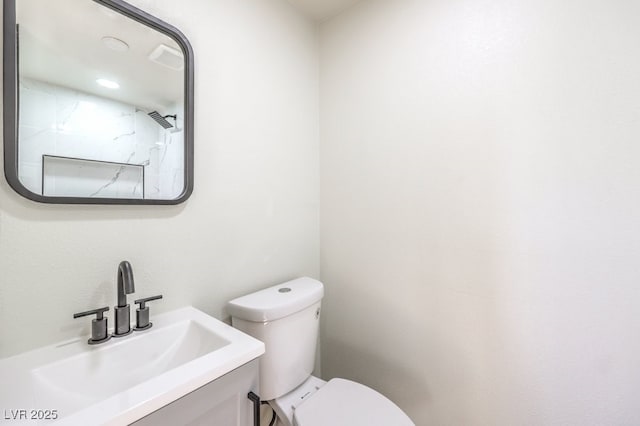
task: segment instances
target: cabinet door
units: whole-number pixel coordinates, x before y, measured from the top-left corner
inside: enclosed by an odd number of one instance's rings
[[[133,423],[136,426],[253,426],[253,403],[246,397],[250,391],[258,393],[258,360],[256,359],[234,370],[162,408]]]

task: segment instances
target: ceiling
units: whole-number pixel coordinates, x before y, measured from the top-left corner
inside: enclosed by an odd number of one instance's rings
[[[294,6],[307,16],[315,20],[326,20],[340,13],[340,12],[361,0],[289,0]]]
[[[19,24],[20,48],[19,57],[21,76],[127,103],[149,111],[156,110],[166,113],[168,107],[182,102],[184,85],[184,70],[168,68],[150,59],[150,53],[162,44],[178,51],[181,49],[173,39],[149,27],[113,11],[93,1],[81,0],[19,0],[17,4],[17,20]],[[113,37],[123,41],[129,46],[126,51],[112,50],[102,41],[103,37]],[[117,82],[122,88],[114,90],[99,86],[95,81],[100,78]]]

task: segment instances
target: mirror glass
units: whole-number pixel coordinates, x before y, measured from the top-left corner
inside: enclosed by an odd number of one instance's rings
[[[13,140],[5,139],[5,169],[8,181],[19,193],[37,201],[58,203],[177,204],[189,197],[192,187],[192,123],[193,93],[191,49],[185,37],[175,28],[119,0],[11,0],[15,5],[15,60],[13,67],[17,72],[15,83],[16,111],[12,126],[15,133]],[[10,29],[5,18],[5,38]],[[5,40],[5,57],[9,47]]]

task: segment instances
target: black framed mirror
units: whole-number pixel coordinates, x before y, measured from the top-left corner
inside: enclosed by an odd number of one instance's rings
[[[4,0],[4,29],[4,166],[6,179],[12,188],[22,196],[38,202],[64,204],[180,204],[191,195],[193,188],[193,51],[186,37],[176,28],[122,0]]]

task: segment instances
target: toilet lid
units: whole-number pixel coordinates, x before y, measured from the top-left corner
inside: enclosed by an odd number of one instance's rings
[[[294,425],[299,426],[391,426],[415,426],[406,414],[392,402],[383,395],[364,385],[344,379],[332,379],[311,397],[296,408],[294,414]]]

